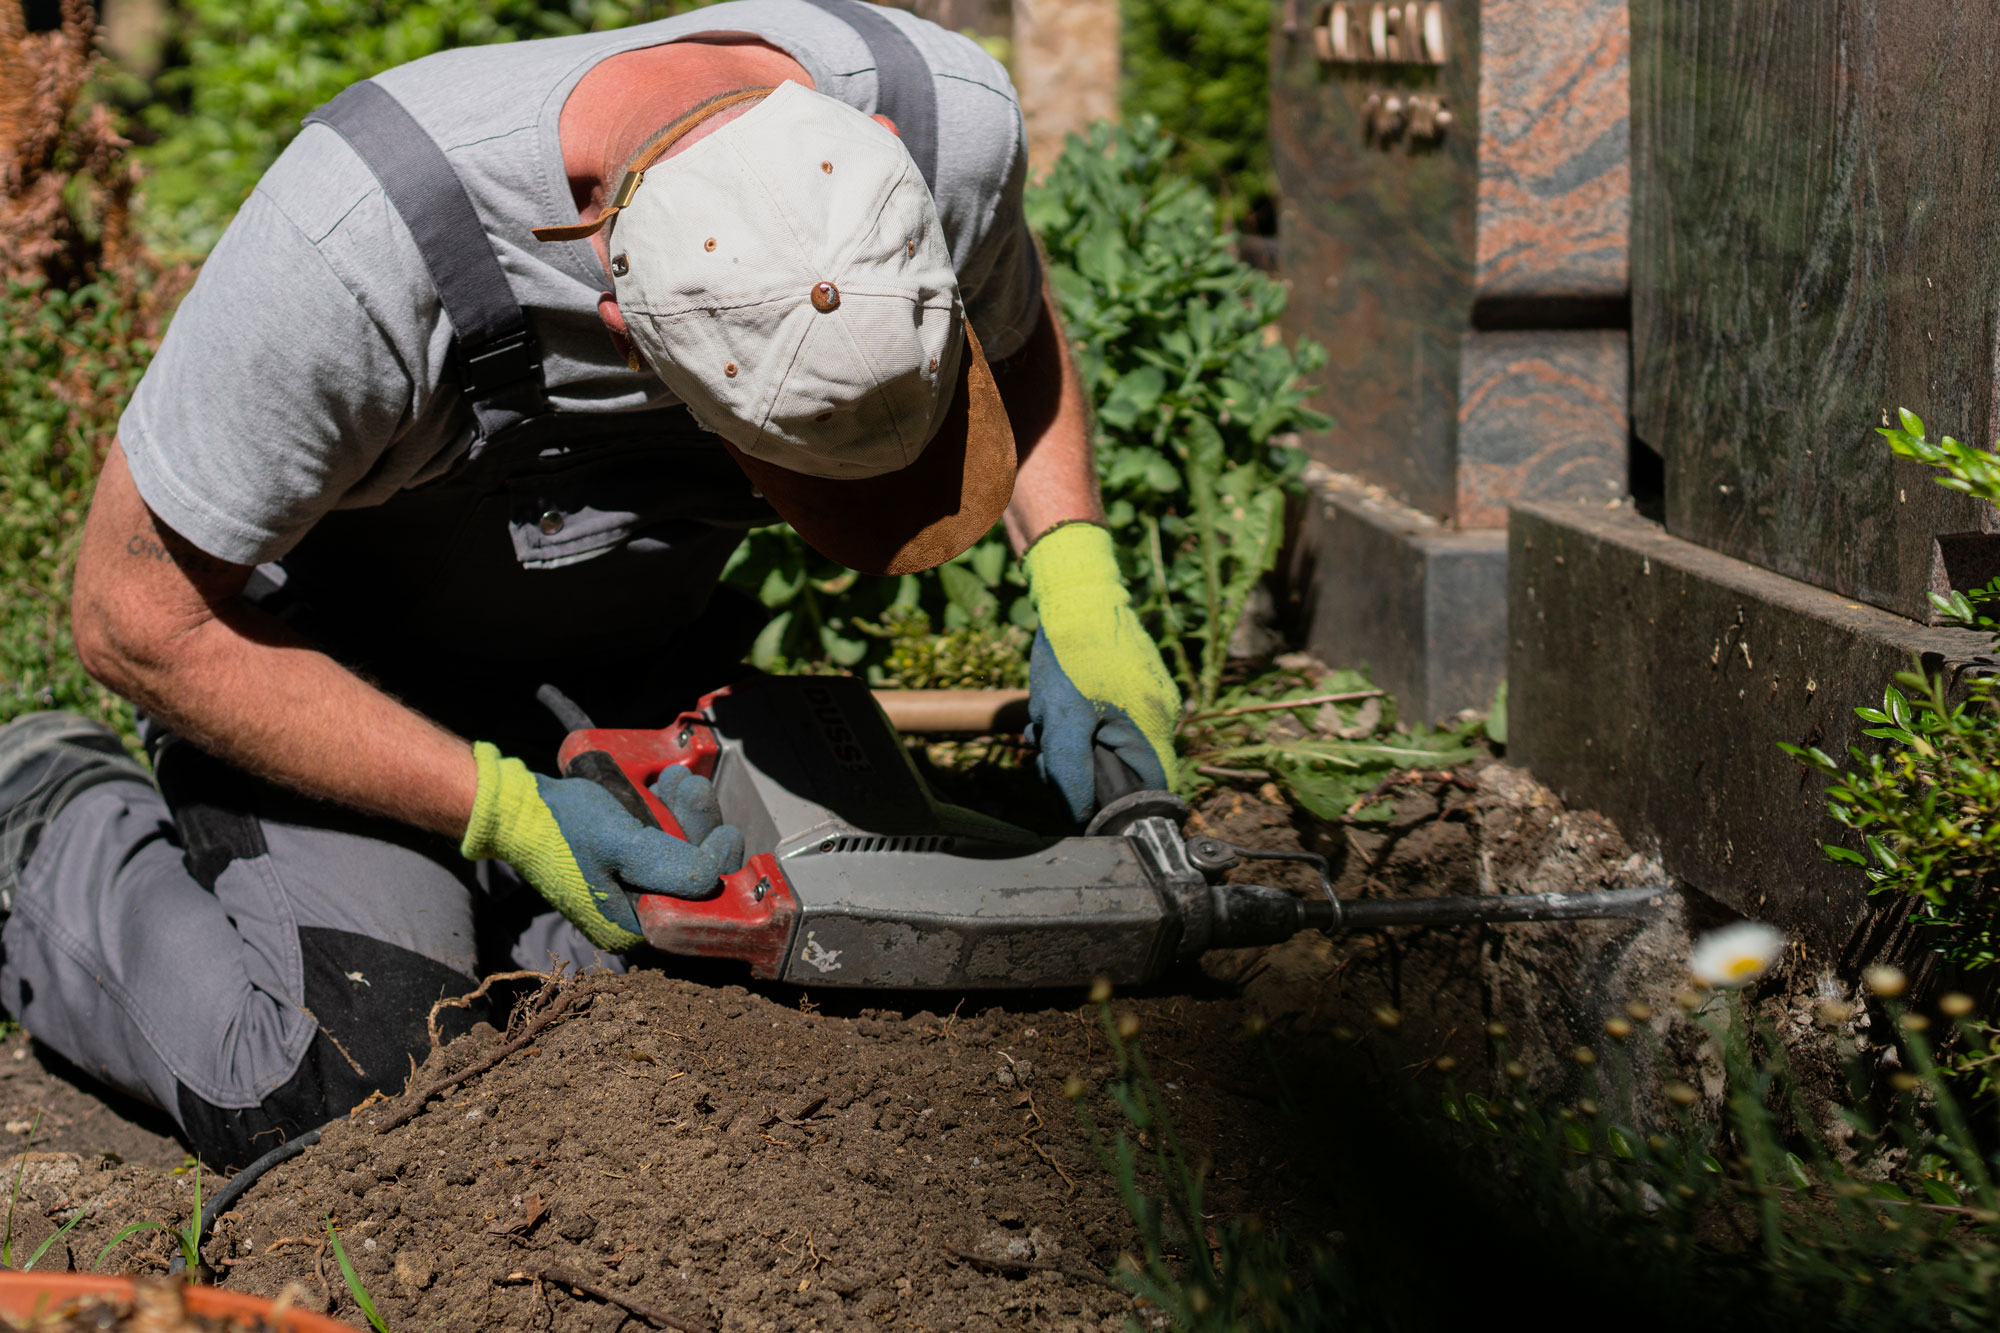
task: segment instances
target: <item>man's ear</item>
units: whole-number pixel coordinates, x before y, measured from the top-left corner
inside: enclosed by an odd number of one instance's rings
[[[875,114],[870,118],[886,128],[900,139],[900,131],[892,119],[885,115]]]
[[[617,351],[632,370],[642,370],[646,368],[637,355],[625,319],[613,293],[603,291],[598,298],[598,313]]]

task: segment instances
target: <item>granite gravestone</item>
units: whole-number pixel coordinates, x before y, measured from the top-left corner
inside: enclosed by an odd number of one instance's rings
[[[1351,481],[1332,485],[1313,501],[1309,640],[1338,661],[1365,660],[1418,717],[1487,704],[1504,663],[1503,583],[1506,504],[1518,497],[1615,500],[1627,491],[1627,36],[1624,0],[1435,0],[1431,3],[1287,3],[1273,37],[1273,147],[1281,186],[1280,263],[1294,293],[1287,323],[1330,349],[1316,404],[1338,424],[1306,442],[1318,460]],[[1390,571],[1382,586],[1364,586],[1359,570]]]

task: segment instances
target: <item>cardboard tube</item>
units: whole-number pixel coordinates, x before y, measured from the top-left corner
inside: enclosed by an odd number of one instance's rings
[[[908,690],[875,690],[872,695],[899,732],[929,734],[954,733],[975,735],[1022,732],[1028,723],[1028,691],[1016,689]]]

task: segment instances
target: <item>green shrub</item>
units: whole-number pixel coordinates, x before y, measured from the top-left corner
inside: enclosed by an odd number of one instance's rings
[[[10,283],[0,301],[0,420],[7,424],[0,434],[0,581],[8,590],[6,615],[0,617],[0,721],[37,709],[66,708],[129,728],[129,708],[84,673],[74,654],[69,625],[69,579],[80,525],[94,482],[100,452],[115,428],[116,416],[151,355],[151,341],[141,333],[131,294],[101,280],[67,291],[35,283]]]
[[[1096,408],[1096,450],[1107,510],[1128,581],[1194,705],[1203,710],[1215,703],[1230,636],[1257,581],[1273,566],[1282,537],[1284,492],[1295,485],[1306,455],[1282,440],[1287,431],[1327,428],[1331,419],[1306,408],[1307,378],[1326,355],[1316,343],[1286,347],[1275,323],[1287,303],[1283,286],[1233,257],[1212,195],[1171,167],[1174,143],[1151,116],[1124,126],[1097,125],[1086,139],[1073,138],[1047,178],[1027,196],[1028,220],[1044,245],[1083,384]]]
[[[1121,12],[1123,26],[1121,108],[1128,121],[1151,115],[1176,139],[1172,162],[1174,170],[1192,176],[1221,198],[1223,212],[1232,224],[1267,211],[1276,192],[1268,139],[1268,42],[1274,0],[1124,0]]]
[[[1942,679],[1919,671],[1903,673],[1886,689],[1881,709],[1857,708],[1867,736],[1887,743],[1876,753],[1850,747],[1851,764],[1845,767],[1817,747],[1785,744],[1782,749],[1836,780],[1827,790],[1831,816],[1857,834],[1864,849],[1829,844],[1824,851],[1830,860],[1862,866],[1875,892],[1898,892],[1913,901],[1913,918],[1934,928],[1937,950],[1966,968],[1982,968],[2000,959],[2000,693],[2000,681],[1989,678],[1968,681],[1962,699],[1952,700]],[[2000,454],[1967,446],[1948,436],[1931,442],[1919,417],[1903,409],[1899,426],[1879,429],[1897,455],[1938,467],[1937,485],[1990,502],[2000,500]],[[1983,609],[2000,598],[2000,579],[1985,587],[1930,595],[1938,611],[1955,623],[2000,636],[2000,621]]]

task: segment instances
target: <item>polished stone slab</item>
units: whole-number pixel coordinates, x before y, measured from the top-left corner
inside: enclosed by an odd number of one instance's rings
[[[1941,578],[1940,534],[1978,536],[1995,530],[1993,513],[1929,484],[1926,469],[1894,460],[1872,430],[1900,405],[1917,410],[1935,429],[1980,443],[1994,439],[2000,256],[2000,0],[1730,0],[1633,0],[1633,258],[1634,431],[1666,459],[1666,525],[1676,536],[1915,619],[1927,616],[1925,595]]]
[[[1508,504],[1518,498],[1606,502],[1626,494],[1628,465],[1629,343],[1623,329],[1470,331],[1462,344],[1458,417],[1458,496],[1454,512],[1459,527],[1505,527]]]
[[[1466,387],[1490,382],[1490,364],[1466,365],[1470,337],[1491,333],[1622,330],[1627,324],[1628,34],[1624,0],[1463,0],[1436,6],[1447,49],[1443,64],[1324,58],[1330,44],[1313,26],[1331,16],[1372,14],[1377,4],[1317,5],[1288,0],[1273,37],[1272,140],[1281,194],[1278,258],[1292,292],[1287,331],[1316,338],[1330,351],[1315,403],[1338,423],[1306,444],[1327,465],[1387,489],[1399,502],[1459,526],[1498,526],[1498,507],[1511,497],[1570,495],[1573,478],[1518,465],[1523,450],[1466,443]],[[1378,132],[1387,98],[1404,109],[1425,98],[1443,98],[1453,119],[1438,137]],[[1598,358],[1589,366],[1603,375],[1579,395],[1563,391],[1555,428],[1574,439],[1574,410],[1587,399],[1623,401],[1628,376],[1624,363]],[[1586,361],[1565,353],[1556,378],[1577,387]]]

